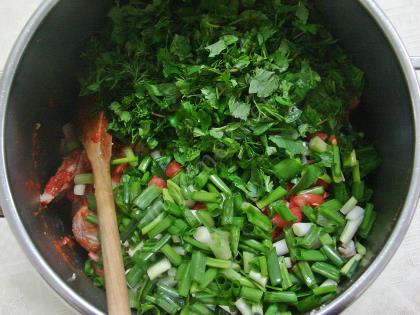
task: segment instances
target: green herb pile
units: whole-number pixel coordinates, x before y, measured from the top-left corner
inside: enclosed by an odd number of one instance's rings
[[[342,278],[353,276],[366,250],[360,241],[368,236],[376,215],[370,200],[372,192],[365,184],[365,177],[380,163],[376,152],[349,123],[349,112],[359,101],[363,86],[363,73],[356,67],[320,21],[310,1],[221,1],[135,1],[113,7],[109,14],[111,22],[104,32],[91,40],[83,57],[90,68],[81,81],[83,95],[94,94],[110,116],[109,132],[126,147],[127,157],[114,160],[114,164],[130,162],[115,191],[125,264],[132,305],[141,314],[224,314],[238,310],[243,314],[288,314],[292,311],[306,312],[332,299]],[[95,274],[94,263],[88,259],[85,270],[100,285],[104,280]],[[183,166],[175,176],[167,174],[172,159]],[[152,177],[164,183],[147,185]]]

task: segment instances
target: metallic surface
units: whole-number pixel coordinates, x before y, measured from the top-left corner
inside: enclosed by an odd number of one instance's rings
[[[59,162],[58,150],[61,125],[68,120],[72,105],[77,97],[77,75],[82,68],[79,57],[86,39],[101,27],[111,1],[91,0],[47,0],[36,12],[17,41],[8,61],[0,87],[0,140],[1,204],[12,229],[29,258],[47,282],[72,305],[83,313],[100,314],[105,311],[105,300],[103,291],[98,289],[83,275],[82,268],[85,255],[81,250],[73,251],[67,248],[57,251],[61,237],[69,233],[69,218],[60,207],[66,207],[64,203],[58,203],[43,213],[35,215],[39,193],[38,184],[43,184]],[[372,257],[338,297],[320,310],[319,314],[336,314],[360,295],[376,277],[390,259],[403,238],[413,214],[419,193],[419,136],[418,120],[420,100],[418,87],[413,69],[416,59],[411,62],[400,40],[387,19],[371,0],[319,1],[326,22],[345,48],[353,55],[356,63],[367,73],[367,85],[361,110],[352,119],[375,145],[383,158],[381,169],[371,179],[371,184],[375,189],[375,203],[380,213],[368,247],[372,249]],[[74,272],[77,279],[70,281]]]

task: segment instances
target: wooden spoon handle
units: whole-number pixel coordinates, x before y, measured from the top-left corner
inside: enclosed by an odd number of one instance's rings
[[[105,276],[105,281],[108,310],[109,315],[130,315],[131,313],[128,303],[128,294],[121,250],[119,233],[113,196],[109,162],[103,161],[99,159],[92,163],[94,178],[98,217],[100,224],[100,236]]]

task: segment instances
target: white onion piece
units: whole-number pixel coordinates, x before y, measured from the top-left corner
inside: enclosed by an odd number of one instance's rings
[[[252,271],[249,273],[249,277],[258,283],[262,286],[265,287],[267,283],[268,279],[268,278],[263,276],[259,273],[254,271]]]
[[[74,187],[73,191],[74,195],[81,196],[83,196],[85,193],[86,185],[82,184],[76,184],[78,185],[74,185]]]
[[[210,244],[212,241],[211,235],[210,234],[207,228],[203,226],[201,226],[197,228],[193,235],[194,239],[196,239],[196,240],[206,244]]]
[[[344,244],[346,244],[352,240],[358,229],[363,220],[363,216],[361,216],[355,220],[348,220],[344,229],[341,235],[340,236],[340,241]]]
[[[169,287],[176,287],[174,286],[178,283],[177,282],[174,278],[175,277],[167,276],[165,277],[163,277],[160,281],[159,279],[159,283],[160,283]]]
[[[235,315],[233,314],[237,314],[237,313],[236,311],[232,311],[229,306],[223,305],[219,305],[220,309],[221,308],[230,314]]]
[[[282,256],[288,253],[289,253],[288,246],[287,248],[286,240],[284,239],[281,240],[274,243],[273,242],[273,246],[276,250],[276,252],[278,256]]]
[[[185,249],[183,247],[179,246],[174,246],[173,248],[176,253],[181,256],[184,256],[186,253]]]
[[[144,244],[145,243],[141,242],[139,243],[132,249],[130,248],[127,253],[128,253],[129,256],[132,257],[134,256],[136,252],[143,248]]]
[[[325,280],[320,286],[320,287],[329,286],[336,286],[339,284],[333,280],[329,279]]]
[[[307,234],[312,226],[312,223],[295,223],[292,225],[292,229],[295,235],[301,237]]]
[[[359,206],[355,206],[346,216],[346,219],[349,220],[356,220],[360,218],[361,217],[363,217],[365,210]]]
[[[160,261],[156,263],[147,269],[147,273],[150,280],[153,280],[161,275],[167,271],[171,268],[171,265],[168,259],[165,258]]]
[[[356,198],[352,196],[342,207],[340,210],[340,212],[346,215],[349,212],[356,206],[358,201],[357,200]]]
[[[346,244],[344,244],[338,248],[338,250],[342,255],[345,258],[349,258],[355,255],[356,253],[355,243],[352,241],[351,241]]]
[[[262,304],[252,304],[251,308],[252,314],[253,315],[262,315],[264,314],[262,306]]]
[[[161,153],[157,150],[153,151],[150,153],[150,157],[151,156],[153,160],[155,160],[161,157]]]
[[[252,311],[250,306],[241,298],[235,302],[235,305],[239,311],[242,315],[252,315]]]
[[[286,265],[286,266],[288,269],[292,267],[292,262],[290,257],[284,257],[284,261]]]

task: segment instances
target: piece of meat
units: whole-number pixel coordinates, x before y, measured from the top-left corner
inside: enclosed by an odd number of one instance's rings
[[[75,175],[86,172],[90,171],[91,167],[85,151],[80,149],[72,151],[68,156],[64,158],[63,162],[60,166],[55,174],[49,180],[46,185],[43,193],[41,194],[40,199],[41,206],[46,206],[50,203],[59,195],[64,192],[68,189],[73,187],[73,182]]]
[[[94,253],[98,252],[100,248],[100,244],[98,238],[98,226],[86,220],[86,216],[91,215],[95,215],[95,213],[89,210],[86,205],[81,205],[80,209],[76,213],[73,217],[72,224],[72,228],[73,234],[76,240],[86,251]]]

